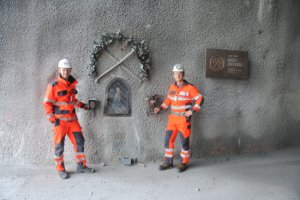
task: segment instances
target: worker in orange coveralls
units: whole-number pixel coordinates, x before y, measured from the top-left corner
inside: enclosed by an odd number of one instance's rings
[[[165,170],[173,167],[174,147],[174,143],[178,132],[180,137],[182,147],[180,155],[181,157],[181,161],[177,168],[180,173],[186,170],[190,159],[190,151],[189,140],[191,132],[191,119],[193,112],[198,112],[204,100],[202,96],[196,87],[188,82],[184,78],[185,72],[184,67],[180,64],[176,64],[173,68],[173,76],[176,82],[170,86],[167,97],[163,103],[160,108],[155,108],[154,112],[159,114],[160,110],[165,110],[169,107],[171,108],[171,112],[168,118],[164,143],[165,147],[164,163],[159,166],[159,170]],[[195,103],[193,106],[193,101]]]
[[[94,173],[95,170],[86,166],[86,158],[84,152],[84,141],[85,141],[80,124],[79,124],[75,110],[75,106],[86,110],[89,109],[87,105],[77,100],[76,96],[77,92],[76,88],[77,82],[74,77],[70,75],[72,68],[70,61],[67,59],[61,59],[58,64],[59,75],[55,81],[48,85],[46,93],[43,104],[45,111],[49,121],[53,124],[54,138],[55,154],[54,159],[59,176],[63,179],[69,178],[69,174],[66,172],[64,164],[64,148],[65,136],[67,135],[71,141],[73,145],[75,153],[75,157],[77,164],[76,172]]]

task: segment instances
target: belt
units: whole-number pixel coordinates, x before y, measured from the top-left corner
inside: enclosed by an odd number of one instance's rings
[[[79,118],[75,117],[68,118],[64,117],[59,117],[57,118],[64,121],[68,121],[68,122],[77,120]]]
[[[185,116],[185,112],[171,112],[171,115],[181,116]]]

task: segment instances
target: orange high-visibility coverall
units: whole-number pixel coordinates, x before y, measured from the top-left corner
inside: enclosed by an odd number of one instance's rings
[[[83,163],[84,166],[86,166],[86,158],[84,152],[84,139],[81,127],[78,121],[77,116],[75,112],[75,106],[80,108],[84,108],[85,104],[77,100],[76,96],[77,92],[76,88],[77,82],[71,75],[68,82],[59,76],[57,80],[48,85],[46,93],[43,104],[45,112],[50,122],[53,123],[55,154],[54,159],[56,166],[57,171],[64,171],[64,146],[65,136],[67,135],[71,141],[73,145],[75,153],[75,158],[77,163]]]
[[[191,110],[197,112],[200,108],[204,100],[203,97],[195,86],[191,84],[184,80],[183,86],[179,88],[176,83],[172,84],[169,89],[168,94],[165,100],[161,106],[163,110],[167,109],[170,105],[171,109],[171,112],[168,118],[168,121],[166,129],[165,142],[165,160],[168,164],[173,163],[174,151],[174,143],[176,139],[178,132],[181,140],[182,150],[180,155],[183,163],[187,164],[189,162],[190,156],[189,137],[191,133],[191,116],[186,118],[185,113],[186,111]],[[195,100],[194,106],[192,105]]]

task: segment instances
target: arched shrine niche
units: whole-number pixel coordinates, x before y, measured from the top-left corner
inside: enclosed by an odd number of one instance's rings
[[[129,86],[126,81],[120,78],[114,78],[108,85],[106,89],[106,97],[105,101],[104,114],[110,116],[131,116],[131,91]]]

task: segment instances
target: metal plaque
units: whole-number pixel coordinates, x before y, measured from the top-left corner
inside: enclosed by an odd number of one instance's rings
[[[245,79],[249,78],[248,77],[248,52],[246,51],[236,51],[217,49],[206,49],[206,77],[219,78]]]
[[[106,90],[106,100],[104,109],[104,113],[107,115],[116,116],[131,116],[131,94],[129,86],[124,80],[120,78],[116,78],[109,83]]]

